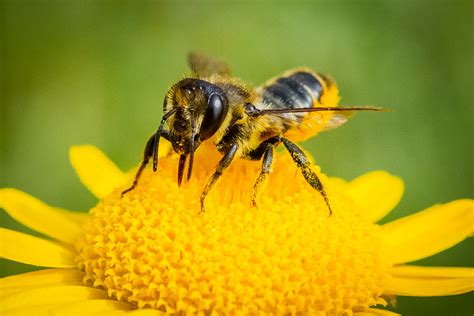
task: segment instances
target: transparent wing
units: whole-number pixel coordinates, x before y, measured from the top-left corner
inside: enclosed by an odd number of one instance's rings
[[[332,113],[332,115],[325,121],[321,131],[326,131],[330,130],[335,129],[346,123],[354,114],[354,112],[341,112],[339,113]],[[310,121],[312,116],[317,116],[315,115],[310,113],[309,117],[304,120],[306,121]],[[318,112],[313,112],[316,113]]]
[[[344,124],[357,112],[366,111],[384,112],[388,110],[379,107],[369,106],[365,106],[361,107],[322,107],[304,108],[272,109],[261,109],[256,111],[255,117],[265,116],[272,117],[279,117],[299,129],[317,130],[318,132],[330,130],[337,128]]]
[[[188,53],[188,64],[192,71],[200,77],[206,77],[210,76],[214,74],[230,74],[230,70],[227,64],[223,61],[219,59],[213,58],[209,56],[194,52]]]

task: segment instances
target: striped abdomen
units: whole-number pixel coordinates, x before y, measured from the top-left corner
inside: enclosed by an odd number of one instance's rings
[[[320,99],[326,89],[326,84],[322,78],[316,74],[306,70],[297,70],[285,74],[281,77],[275,79],[271,81],[267,85],[263,86],[261,91],[262,95],[262,101],[269,106],[273,108],[308,108],[313,107],[315,103],[319,103]]]
[[[261,97],[260,108],[267,108],[283,109],[287,108],[303,108],[337,106],[339,99],[338,89],[335,83],[326,77],[317,74],[308,69],[297,69],[285,73],[281,76],[271,80],[257,90]],[[284,113],[262,117],[259,125],[267,127],[262,134],[264,139],[267,135],[274,134],[284,135],[294,141],[303,141],[315,135],[320,131],[324,130],[332,115],[331,112],[303,112],[299,113]]]

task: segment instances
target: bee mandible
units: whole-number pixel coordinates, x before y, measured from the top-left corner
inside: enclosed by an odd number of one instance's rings
[[[194,75],[181,80],[171,87],[165,97],[163,107],[163,116],[156,132],[151,136],[146,144],[142,162],[136,174],[133,184],[122,195],[135,188],[144,169],[152,158],[153,170],[157,172],[158,162],[158,150],[161,137],[168,140],[176,153],[180,155],[178,166],[177,185],[181,185],[187,161],[187,181],[192,176],[194,153],[203,142],[212,142],[223,156],[204,188],[200,197],[201,211],[205,211],[205,198],[218,179],[235,158],[241,158],[262,161],[262,167],[253,187],[252,204],[256,207],[256,198],[262,183],[270,172],[275,148],[282,143],[286,148],[307,182],[322,195],[331,215],[332,210],[324,187],[317,175],[311,168],[311,164],[304,152],[295,142],[304,140],[313,136],[320,131],[333,129],[344,124],[355,111],[382,111],[377,107],[338,107],[339,95],[335,82],[329,78],[306,68],[300,68],[288,71],[257,88],[251,88],[230,74],[228,66],[222,61],[191,52],[188,57],[189,65]]]

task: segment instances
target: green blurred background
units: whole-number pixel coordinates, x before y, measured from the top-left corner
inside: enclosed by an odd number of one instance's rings
[[[325,173],[350,179],[370,170],[384,169],[405,179],[406,192],[400,205],[383,222],[404,216],[435,204],[472,196],[473,180],[472,84],[473,80],[473,2],[392,1],[340,2],[226,2],[80,1],[68,3],[61,1],[0,1],[1,30],[0,177],[0,186],[19,188],[53,205],[85,211],[97,202],[80,183],[68,161],[68,149],[71,145],[89,143],[99,146],[124,170],[138,163],[146,139],[156,128],[161,115],[162,100],[167,89],[187,71],[185,56],[189,50],[198,50],[225,58],[239,77],[252,84],[256,85],[289,68],[305,65],[336,78],[341,90],[343,105],[374,104],[394,109],[391,113],[361,113],[344,127],[318,136],[303,145],[312,151]],[[436,298],[399,298],[395,311],[408,315],[473,315],[473,293],[459,296]],[[444,252],[416,263],[425,265],[474,266],[474,244],[472,239]],[[32,270],[29,266],[1,260],[0,275],[6,275]],[[33,233],[15,222],[2,211],[0,218],[2,226]]]

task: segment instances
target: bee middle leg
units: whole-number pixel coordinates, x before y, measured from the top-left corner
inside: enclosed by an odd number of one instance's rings
[[[254,150],[249,153],[247,157],[252,160],[258,160],[262,159],[262,168],[260,173],[254,184],[252,194],[251,200],[252,206],[256,207],[256,198],[258,194],[261,189],[262,185],[270,172],[273,160],[273,150],[276,145],[281,141],[279,137],[273,137],[263,142]]]
[[[205,211],[205,199],[211,189],[216,182],[220,177],[225,169],[229,166],[235,156],[238,149],[238,145],[233,143],[230,147],[224,155],[224,156],[219,162],[217,167],[215,171],[211,177],[208,181],[201,195],[200,204],[201,202],[201,213]]]

